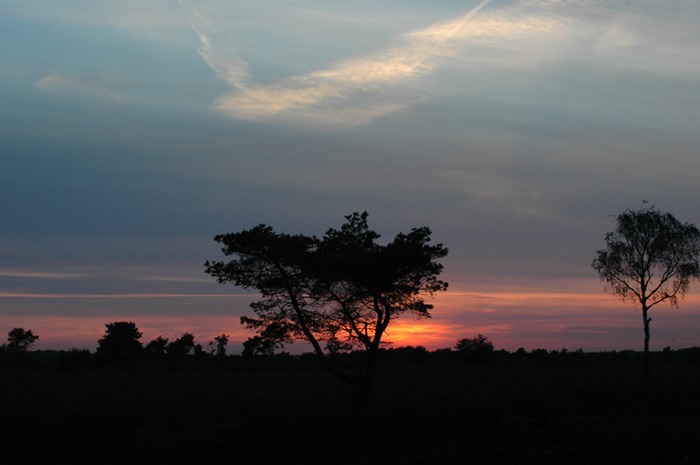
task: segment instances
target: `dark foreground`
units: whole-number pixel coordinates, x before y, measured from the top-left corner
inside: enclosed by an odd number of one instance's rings
[[[418,351],[388,354],[381,364],[375,394],[366,411],[353,400],[352,392],[312,362],[289,358],[252,362],[230,359],[170,367],[142,365],[137,367],[97,368],[62,362],[31,363],[0,369],[0,464],[30,463],[67,464],[83,463],[242,464],[330,464],[583,463],[700,463],[700,350],[689,350],[654,354],[651,380],[647,389],[640,386],[641,358],[637,353],[565,354],[495,354],[487,361],[466,361],[453,353],[438,355]]]

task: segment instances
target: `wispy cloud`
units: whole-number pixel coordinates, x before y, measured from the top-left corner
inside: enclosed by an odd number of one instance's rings
[[[83,98],[93,98],[103,100],[107,100],[114,104],[125,100],[124,95],[112,88],[98,81],[83,79],[63,74],[48,74],[43,76],[35,82],[35,86],[39,89],[45,92],[61,94],[62,95],[66,92],[77,93]]]
[[[37,80],[35,84],[39,89],[44,90],[49,90],[73,87],[79,87],[79,82],[72,78],[65,76],[52,74],[50,75],[46,75]]]
[[[81,273],[61,272],[50,272],[13,269],[0,269],[0,277],[14,278],[31,279],[65,280],[82,279],[87,277],[87,275]]]
[[[19,268],[0,268],[0,277],[13,278],[25,280],[69,280],[89,282],[104,281],[118,281],[126,282],[131,281],[165,283],[186,283],[195,284],[212,282],[211,277],[188,274],[182,270],[176,271],[169,274],[157,268],[137,267],[118,267],[114,266],[107,269],[98,267],[80,267],[70,270],[46,270],[38,271]]]
[[[210,36],[216,32],[216,27],[210,17],[216,13],[205,11],[201,5],[184,0],[180,0],[181,6],[188,16],[190,26],[199,38],[201,46],[199,53],[206,64],[213,70],[219,78],[225,81],[234,89],[246,89],[249,78],[249,71],[246,62],[238,56],[235,45],[227,43],[225,48],[212,46]]]
[[[207,11],[198,3],[183,3],[201,43],[200,53],[209,67],[231,87],[231,91],[214,99],[214,108],[233,119],[306,123],[343,127],[361,125],[383,115],[403,109],[429,98],[436,90],[424,85],[424,78],[446,67],[468,72],[484,71],[492,77],[495,69],[541,71],[586,63],[658,72],[659,68],[696,72],[698,67],[693,59],[698,44],[694,24],[685,24],[681,19],[670,23],[657,20],[646,10],[635,11],[634,5],[615,1],[594,2],[586,0],[522,0],[508,4],[490,5],[491,0],[485,0],[463,16],[409,32],[395,38],[396,45],[362,56],[340,60],[324,68],[266,83],[252,75],[245,60],[217,26],[213,11]]]
[[[492,1],[485,0],[461,18],[439,24],[403,36],[405,45],[386,49],[365,57],[350,59],[338,62],[330,68],[292,77],[270,84],[254,84],[242,59],[214,49],[207,36],[210,25],[198,10],[189,8],[192,26],[199,37],[202,45],[200,53],[207,64],[232,87],[233,91],[216,99],[213,106],[231,118],[250,120],[259,120],[279,117],[285,119],[292,115],[296,119],[341,126],[358,125],[416,102],[420,97],[406,91],[415,79],[432,71],[439,65],[439,60],[454,53],[450,49],[450,41],[461,37],[475,15]]]

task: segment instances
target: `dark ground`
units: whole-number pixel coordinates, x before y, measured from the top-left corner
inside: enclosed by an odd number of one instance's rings
[[[375,393],[368,409],[359,408],[350,389],[310,361],[287,357],[251,362],[229,357],[216,365],[211,359],[172,368],[142,363],[135,367],[97,368],[71,354],[26,354],[32,359],[0,367],[0,464],[152,463],[197,465],[209,463],[282,464],[349,464],[564,463],[608,463],[667,464],[700,463],[700,348],[654,354],[650,384],[645,388],[640,384],[642,361],[639,353],[496,353],[487,361],[467,361],[453,353],[396,350],[386,354],[380,365]]]

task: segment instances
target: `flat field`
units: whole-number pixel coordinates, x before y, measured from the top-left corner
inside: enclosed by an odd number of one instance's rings
[[[655,353],[648,387],[641,386],[641,354],[631,352],[590,354],[498,353],[487,361],[469,362],[458,356],[416,352],[387,354],[379,366],[375,391],[367,408],[355,402],[352,390],[311,361],[288,358],[250,362],[232,358],[216,365],[207,362],[167,368],[145,365],[108,369],[33,362],[25,366],[0,368],[0,464],[151,463],[174,464],[240,463],[251,464],[322,464],[593,463],[700,463],[700,350]]]

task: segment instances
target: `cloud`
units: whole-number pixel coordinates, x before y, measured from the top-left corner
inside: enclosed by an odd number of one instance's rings
[[[123,102],[126,98],[121,93],[109,87],[98,81],[88,80],[62,74],[49,74],[42,77],[35,82],[35,86],[42,91],[49,93],[55,93],[61,95],[68,93],[77,94],[82,98],[92,98],[98,100],[107,100],[111,103]]]
[[[637,12],[620,14],[603,29],[602,33],[593,50],[597,59],[603,60],[616,68],[622,68],[654,74],[671,74],[700,75],[700,63],[694,58],[700,54],[700,35],[695,22],[689,23],[685,20],[670,21],[666,18],[656,18],[650,15]]]
[[[206,64],[213,70],[219,78],[225,81],[235,89],[242,89],[246,87],[249,79],[248,65],[236,54],[237,50],[234,44],[224,39],[221,46],[212,46],[211,34],[216,34],[217,29],[210,17],[217,14],[213,12],[207,12],[199,5],[195,5],[185,0],[180,0],[180,5],[188,16],[190,26],[197,36],[201,45],[199,53]]]
[[[78,279],[82,279],[88,276],[88,275],[77,273],[55,272],[46,272],[30,271],[10,269],[0,269],[0,277],[30,279],[66,280]]]
[[[492,1],[485,0],[461,18],[436,25],[404,36],[405,45],[382,50],[368,56],[340,61],[326,69],[288,78],[271,84],[255,84],[251,82],[246,65],[239,57],[234,58],[213,48],[207,32],[213,26],[196,10],[190,10],[192,27],[199,37],[202,45],[200,52],[205,61],[219,77],[227,81],[234,91],[217,98],[214,103],[215,108],[231,118],[249,120],[261,120],[279,117],[285,120],[291,116],[295,119],[340,126],[351,126],[365,123],[377,117],[403,108],[420,100],[419,96],[410,90],[412,81],[431,72],[439,65],[440,59],[453,55],[450,42],[462,34],[462,29],[469,26],[473,17]]]
[[[49,91],[57,89],[65,88],[78,87],[80,82],[72,78],[66,76],[56,75],[46,75],[35,82],[36,86],[40,89],[45,91]]]
[[[263,121],[267,120],[339,127],[357,126],[424,101],[443,89],[460,87],[461,91],[479,93],[494,87],[493,81],[506,79],[510,89],[526,85],[541,85],[542,78],[552,71],[594,64],[598,67],[650,72],[674,70],[695,73],[699,70],[695,57],[698,42],[693,23],[678,17],[670,21],[655,18],[649,5],[634,7],[615,1],[595,2],[584,0],[524,0],[495,8],[486,0],[463,16],[395,37],[396,46],[385,48],[363,56],[336,61],[327,67],[269,82],[261,82],[252,76],[246,62],[212,17],[215,12],[184,2],[192,25],[202,44],[200,53],[208,66],[231,87],[231,91],[215,99],[213,107],[232,119]],[[473,85],[467,86],[453,81],[447,85],[425,85],[425,77],[447,67],[469,75]],[[528,76],[521,76],[514,82],[512,72],[534,71],[541,78],[528,81]],[[493,76],[496,69],[510,71]]]

